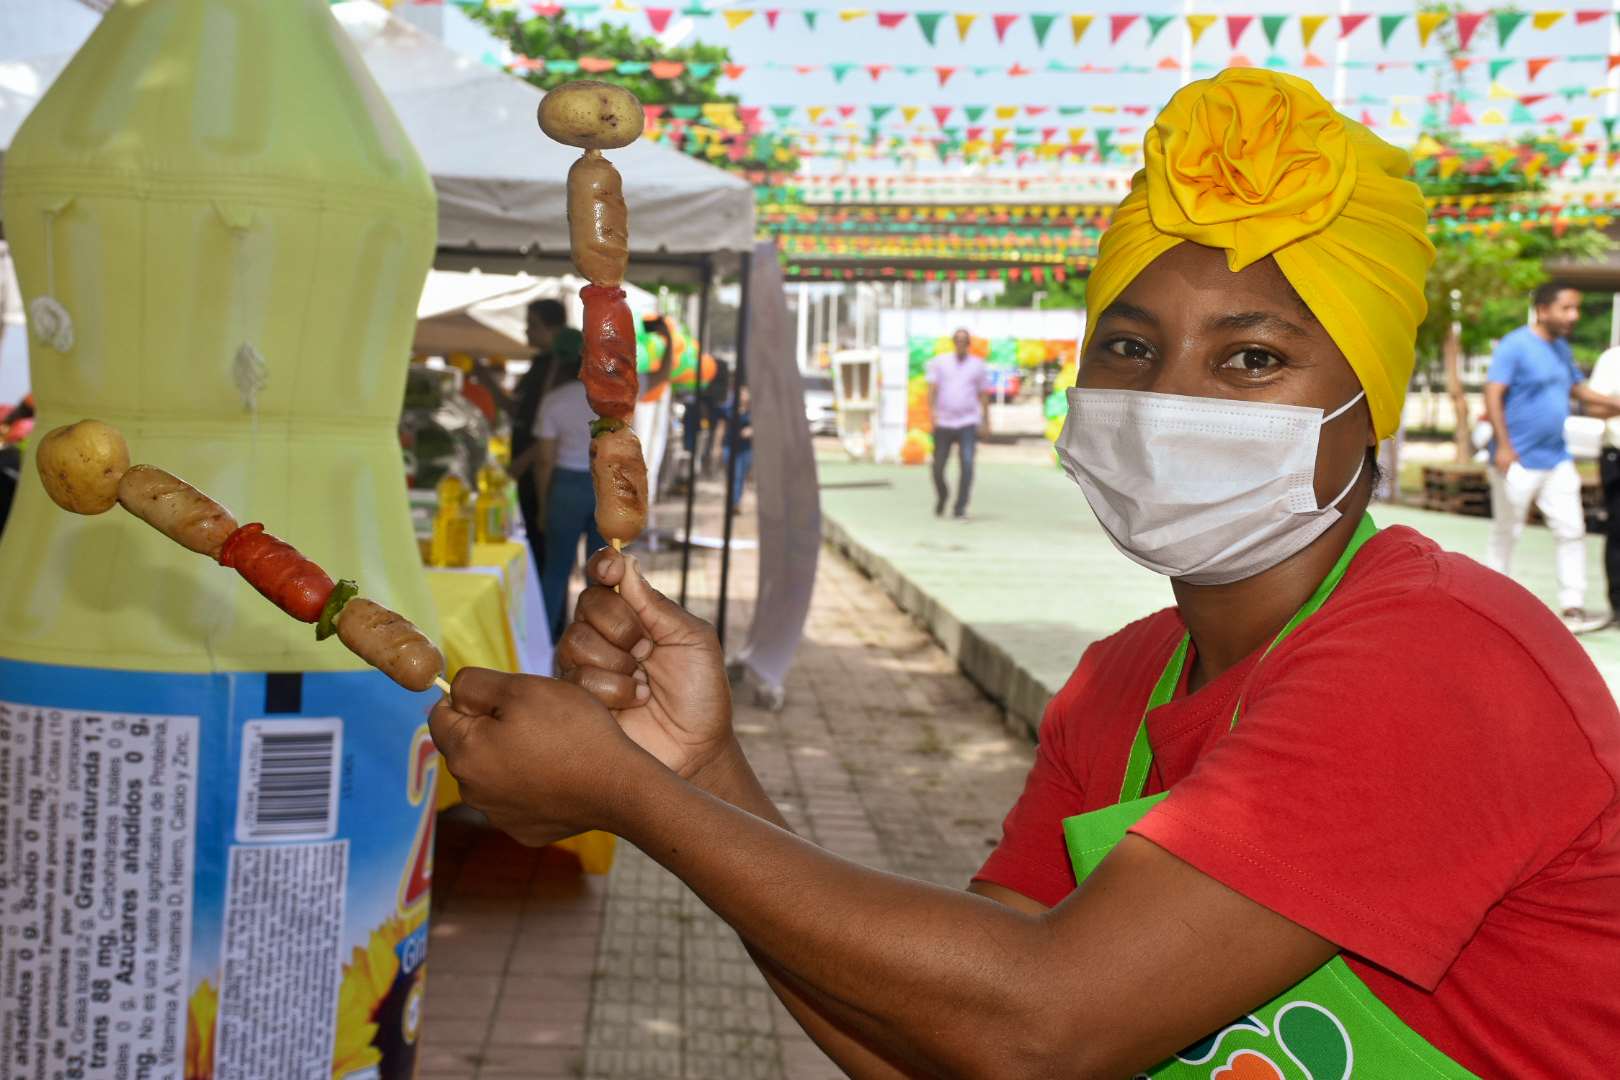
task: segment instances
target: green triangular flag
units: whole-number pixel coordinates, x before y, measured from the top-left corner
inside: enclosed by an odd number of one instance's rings
[[[648,62],[638,61],[618,60],[616,70],[620,75],[637,75],[646,72],[650,66]]]
[[[1004,69],[998,66],[973,66],[969,68],[976,76],[981,77],[989,73],[1003,71]]]
[[[1065,116],[1082,114],[1086,111],[1087,107],[1083,105],[1068,105],[1059,107],[1060,114]]]
[[[1278,54],[1274,53],[1269,55],[1265,63],[1266,68],[1280,69],[1288,67],[1289,63],[1286,58]]]
[[[1405,14],[1396,14],[1392,15],[1379,15],[1379,26],[1382,45],[1387,48],[1389,40],[1401,23],[1408,16]]]
[[[1609,118],[1603,118],[1601,122],[1606,132],[1606,138],[1612,140],[1614,133],[1614,127],[1616,122],[1616,118],[1611,117]]]
[[[774,105],[770,107],[778,120],[785,120],[789,119],[797,107],[793,105]]]
[[[1094,135],[1100,158],[1106,160],[1110,152],[1113,128],[1095,128]]]
[[[1271,47],[1275,49],[1278,35],[1289,16],[1285,15],[1263,15],[1261,18],[1263,30]]]
[[[1025,127],[1022,126],[1014,128],[1014,135],[1023,138],[1028,138],[1033,137],[1036,133],[1035,127]]]
[[[894,105],[872,105],[870,109],[873,124],[881,122],[886,115],[893,111]]]
[[[1150,14],[1145,16],[1149,26],[1150,34],[1148,44],[1152,45],[1154,41],[1163,28],[1177,17],[1173,15],[1156,15]]]
[[[1029,18],[1033,32],[1037,40],[1038,46],[1043,47],[1047,35],[1057,16],[1053,14],[1031,14]]]
[[[946,139],[952,142],[960,141],[961,127],[944,127],[941,130]]]
[[[1505,47],[1512,34],[1527,16],[1525,12],[1498,11],[1493,13],[1497,28],[1499,41],[1499,47]]]
[[[851,63],[834,63],[827,65],[834,76],[836,82],[842,82],[845,76],[858,65]]]
[[[816,19],[820,12],[818,9],[803,9],[801,12],[808,29],[812,30],[816,30]]]
[[[915,65],[899,65],[897,69],[902,75],[913,76],[924,70],[923,67]]]
[[[1466,101],[1477,101],[1482,99],[1482,95],[1476,91],[1464,89],[1456,92],[1454,96],[1457,100]]]
[[[1526,106],[1521,103],[1515,102],[1512,108],[1510,116],[1510,122],[1515,123],[1535,123],[1535,118]]]
[[[718,64],[710,62],[708,63],[687,63],[686,67],[686,71],[694,77],[701,80],[707,78],[712,75]]]
[[[677,118],[686,120],[695,119],[700,115],[701,107],[696,105],[672,104],[670,108],[671,113]]]
[[[1051,59],[1048,63],[1046,70],[1052,72],[1067,72],[1073,69],[1069,66],[1056,59]]]
[[[965,115],[970,123],[977,123],[987,110],[989,106],[981,105],[964,105],[962,107]]]
[[[1488,62],[1490,81],[1495,82],[1503,71],[1519,62],[1517,59],[1493,59]]]
[[[936,44],[936,32],[940,21],[944,16],[945,12],[918,12],[914,16],[929,45],[932,46]]]
[[[571,4],[569,5],[563,5],[566,11],[577,18],[581,18],[593,14],[599,10],[599,5],[595,4]]]
[[[1441,126],[1441,122],[1439,113],[1437,109],[1430,107],[1425,111],[1421,124],[1423,128],[1437,128]]]

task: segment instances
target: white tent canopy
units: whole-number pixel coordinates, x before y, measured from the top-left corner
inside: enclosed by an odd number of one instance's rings
[[[534,120],[542,92],[528,83],[464,57],[367,0],[350,0],[332,7],[406,129],[433,178],[439,197],[440,267],[557,275],[571,270],[565,207],[566,175],[578,152],[544,138]],[[753,191],[746,181],[667,147],[643,140],[608,155],[623,174],[630,216],[631,276],[639,280],[694,279],[705,259],[720,256],[723,262],[753,248]],[[0,155],[29,111],[63,67],[96,18],[79,0],[0,0],[0,28],[16,25],[17,32],[0,46]]]
[[[537,278],[524,274],[512,275],[434,270],[428,276],[418,308],[418,322],[413,348],[418,354],[445,355],[455,350],[484,356],[527,357],[532,354],[526,338],[527,305],[539,299],[559,299],[568,311],[570,325],[579,326],[583,320],[577,291],[588,282],[572,275],[555,278]],[[637,316],[658,310],[655,296],[629,283],[625,287],[629,307]]]

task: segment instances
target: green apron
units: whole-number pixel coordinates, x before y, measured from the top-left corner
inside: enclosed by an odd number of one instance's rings
[[[1411,1030],[1354,975],[1340,955],[1268,1003],[1182,1051],[1143,1075],[1154,1080],[1362,1080],[1478,1080]],[[1152,762],[1145,715],[1132,744],[1119,804],[1065,819],[1063,826],[1077,881],[1084,880],[1142,816],[1165,795],[1142,796]],[[1369,515],[1364,517],[1345,553],[1318,589],[1269,646],[1262,658],[1325,602],[1342,577],[1354,554],[1377,531]],[[1185,634],[1150,696],[1147,712],[1170,701],[1181,678],[1191,638]]]

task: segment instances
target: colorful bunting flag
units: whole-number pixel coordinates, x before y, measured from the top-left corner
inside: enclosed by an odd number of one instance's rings
[[[938,76],[939,84],[942,88],[946,85],[950,77],[956,73],[957,68],[953,66],[936,66],[934,70]]]
[[[1322,58],[1313,53],[1308,51],[1305,56],[1303,62],[1303,67],[1308,68],[1320,68],[1328,66]]]
[[[817,17],[820,12],[816,9],[802,9],[801,14],[809,30],[815,31]]]
[[[618,64],[614,59],[591,57],[579,57],[578,62],[579,69],[593,74],[600,74],[615,70]]]
[[[1402,12],[1401,14],[1387,14],[1379,16],[1379,27],[1382,45],[1387,49],[1390,38],[1401,23],[1407,16]]]
[[[755,14],[753,9],[727,9],[721,12],[729,28],[734,31]]]
[[[1226,20],[1230,44],[1232,48],[1236,49],[1241,38],[1254,19],[1254,15],[1227,15]]]
[[[1442,11],[1438,12],[1418,12],[1416,20],[1421,46],[1427,47],[1430,37],[1435,30],[1446,22],[1451,17],[1448,12]]]
[[[1313,39],[1323,24],[1327,22],[1330,16],[1322,15],[1300,15],[1300,22],[1303,46],[1308,50],[1311,46]]]
[[[1116,44],[1122,35],[1140,16],[1134,12],[1130,14],[1113,14],[1109,15],[1111,30],[1111,44]]]
[[[920,106],[901,106],[901,112],[903,120],[907,125],[911,124],[920,111]]]
[[[671,79],[679,77],[685,71],[685,63],[678,61],[661,60],[649,62],[649,72],[654,78],[663,79]]]
[[[1181,65],[1176,58],[1167,55],[1160,60],[1156,66],[1160,69],[1173,70],[1179,70]]]
[[[656,34],[661,34],[665,32],[671,19],[675,12],[673,8],[644,8],[643,11],[647,18],[652,31]]]
[[[974,23],[978,17],[976,14],[966,13],[956,13],[953,17],[960,41],[964,41]]]
[[[942,128],[944,128],[951,112],[952,112],[954,107],[950,105],[941,105],[931,107],[931,111],[936,120],[937,124]]]
[[[1173,20],[1175,16],[1162,14],[1158,15],[1150,14],[1146,16],[1149,27],[1149,35],[1148,44],[1151,46],[1165,26]]]
[[[1575,20],[1578,25],[1582,25],[1601,20],[1611,13],[1606,9],[1592,9],[1590,10],[1576,10],[1575,15]]]
[[[1544,58],[1530,58],[1525,61],[1529,81],[1533,82],[1540,73],[1557,58],[1553,57],[1546,57]]]
[[[1340,39],[1346,38],[1370,18],[1370,14],[1364,13],[1339,15],[1340,29]]]
[[[1069,17],[1071,25],[1073,44],[1079,44],[1094,20],[1094,15],[1072,14]]]
[[[1496,24],[1499,42],[1499,47],[1505,47],[1508,41],[1514,32],[1526,17],[1526,13],[1509,11],[1497,11],[1492,13]]]
[[[1475,32],[1485,17],[1486,13],[1459,13],[1456,17],[1456,24],[1459,44],[1462,49],[1466,50]]]
[[[1270,46],[1275,49],[1278,35],[1289,17],[1285,15],[1263,15],[1261,18],[1263,30]]]
[[[766,9],[765,15],[769,29],[774,30],[777,28],[777,23],[780,13],[780,9]]]
[[[877,20],[880,26],[888,29],[892,29],[900,25],[907,16],[907,12],[879,12],[877,15]]]
[[[867,9],[840,9],[838,13],[841,21],[850,22],[870,15],[871,11]]]
[[[1495,59],[1488,61],[1489,77],[1492,81],[1497,79],[1502,72],[1516,63],[1516,60],[1506,59]]]
[[[993,14],[992,19],[998,42],[1004,44],[1006,31],[1020,17],[1016,14]]]
[[[1190,14],[1185,16],[1193,44],[1196,46],[1204,32],[1218,21],[1219,16],[1211,14]]]
[[[1537,11],[1532,14],[1532,24],[1536,30],[1548,30],[1562,18],[1565,11]]]
[[[1031,27],[1037,42],[1038,47],[1043,48],[1047,35],[1057,16],[1053,14],[1030,14]]]
[[[930,46],[936,45],[936,34],[938,25],[945,12],[919,12],[915,14],[915,18],[925,38]]]
[[[746,66],[732,63],[726,63],[722,65],[722,71],[725,77],[733,80],[740,79],[746,70]],[[623,65],[621,62],[619,70],[623,71]]]

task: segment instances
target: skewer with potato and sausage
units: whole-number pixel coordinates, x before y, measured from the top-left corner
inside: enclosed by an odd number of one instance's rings
[[[184,547],[234,569],[266,598],[297,620],[315,624],[318,641],[336,634],[352,652],[408,690],[423,691],[437,685],[448,695],[450,687],[443,681],[444,657],[436,645],[407,619],[360,595],[353,580],[334,581],[322,568],[256,522],[239,525],[230,511],[187,482],[153,465],[131,465],[127,445],[117,429],[99,420],[87,419],[50,431],[40,442],[35,461],[45,490],[61,509],[84,515],[102,514],[117,504]]]
[[[592,424],[590,455],[598,531],[617,548],[637,538],[645,526],[648,500],[647,470],[639,441],[630,426],[639,392],[634,321],[622,285],[628,261],[627,214],[620,175],[601,151],[627,146],[640,136],[644,125],[644,112],[635,96],[620,86],[588,79],[563,84],[549,91],[539,104],[538,121],[543,133],[558,142],[585,150],[568,172],[567,213],[574,266],[590,283],[579,291],[584,307],[582,378],[591,408],[600,418]]]

